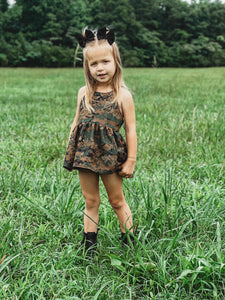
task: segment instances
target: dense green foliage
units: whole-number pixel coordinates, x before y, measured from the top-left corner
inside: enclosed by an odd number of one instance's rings
[[[6,0],[0,0],[0,66],[33,66],[58,67],[73,66],[74,54],[77,43],[74,37],[76,32],[81,32],[85,25],[94,28],[109,25],[116,30],[117,40],[121,50],[124,66],[155,66],[192,67],[225,66],[225,5],[218,0],[214,2],[203,0],[198,3],[194,1],[190,4],[180,0],[59,0],[37,0],[33,1],[17,0],[13,7],[8,7]]]
[[[106,193],[101,183],[101,199],[98,244],[99,253],[91,261],[83,256],[80,245],[82,239],[84,202],[80,188],[77,171],[70,173],[62,167],[70,128],[76,110],[76,91],[84,84],[83,69],[13,69],[3,68],[0,73],[1,90],[0,107],[1,128],[0,139],[0,299],[27,300],[77,300],[81,299],[110,300],[140,300],[147,299],[164,300],[225,299],[225,159],[224,155],[225,143],[224,135],[225,113],[225,68],[179,69],[124,69],[124,77],[134,96],[136,111],[138,142],[138,156],[134,179],[124,180],[124,191],[134,216],[134,224],[139,224],[135,237],[136,243],[135,249],[122,248],[119,239],[120,233],[118,221],[108,202]],[[156,269],[151,270],[151,263],[156,264]]]

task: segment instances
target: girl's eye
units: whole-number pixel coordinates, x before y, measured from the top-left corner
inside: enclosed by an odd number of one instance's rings
[[[108,60],[104,60],[104,63],[108,63],[109,61]]]
[[[97,63],[92,63],[91,66],[95,66],[96,64]]]

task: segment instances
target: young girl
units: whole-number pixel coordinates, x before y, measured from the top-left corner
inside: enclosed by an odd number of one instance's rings
[[[79,178],[82,191],[85,201],[84,224],[84,236],[83,241],[86,252],[93,245],[97,244],[97,236],[99,217],[100,194],[99,193],[99,178],[100,176],[108,195],[108,199],[118,218],[120,224],[122,241],[127,244],[126,229],[133,233],[132,215],[128,205],[125,200],[122,185],[123,178],[132,178],[136,160],[137,144],[135,120],[135,111],[132,97],[122,80],[122,72],[121,61],[118,48],[115,39],[113,31],[106,28],[102,28],[95,32],[86,29],[83,35],[78,36],[79,43],[83,49],[83,61],[86,85],[79,90],[78,95],[77,111],[72,126],[64,163],[64,167],[70,171],[77,168],[79,171]],[[125,121],[126,143],[118,130]]]

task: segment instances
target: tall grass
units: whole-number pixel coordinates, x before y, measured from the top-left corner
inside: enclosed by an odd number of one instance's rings
[[[124,77],[134,96],[136,111],[138,139],[138,159],[134,179],[124,181],[124,193],[133,213],[134,222],[138,227],[135,237],[135,248],[123,248],[119,240],[120,235],[118,222],[108,202],[106,193],[101,185],[101,201],[98,243],[99,253],[91,260],[83,255],[80,245],[83,229],[83,214],[84,204],[76,172],[70,173],[61,169],[70,128],[75,112],[77,91],[84,83],[82,69],[0,69],[0,106],[1,116],[0,173],[0,299],[155,299],[225,299],[225,293],[225,229],[224,138],[225,94],[225,68],[205,69],[125,69]]]

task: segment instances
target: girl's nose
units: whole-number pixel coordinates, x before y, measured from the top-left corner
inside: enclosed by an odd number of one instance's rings
[[[100,71],[98,70],[103,70],[103,65],[101,63],[97,65],[97,70]]]

